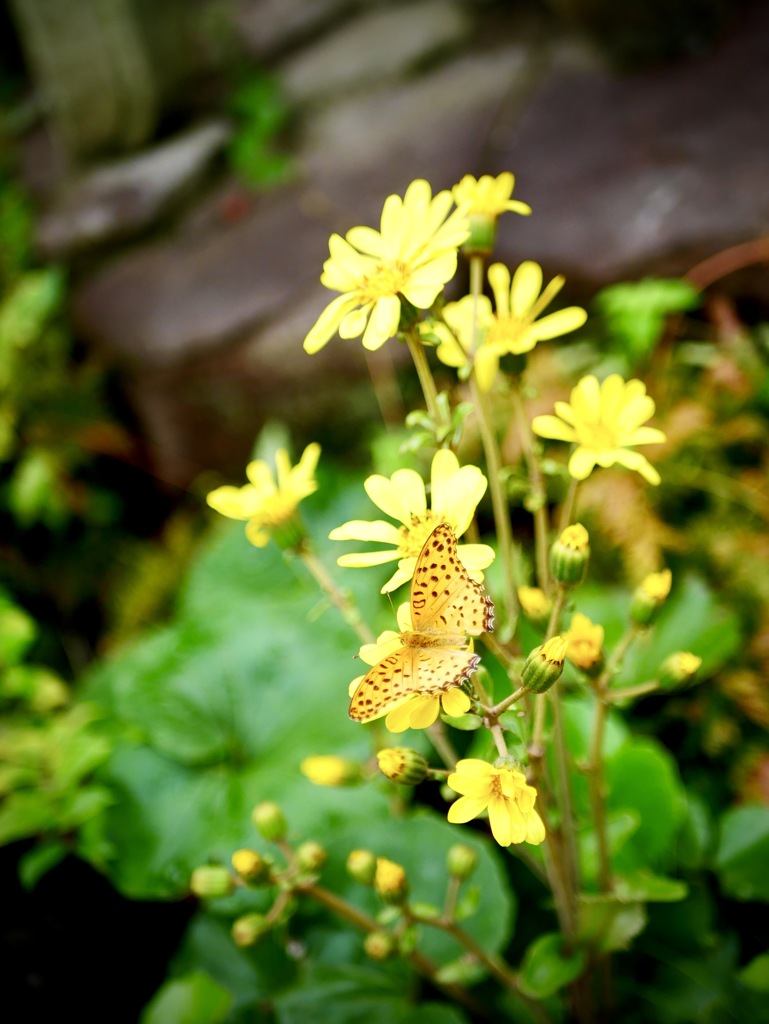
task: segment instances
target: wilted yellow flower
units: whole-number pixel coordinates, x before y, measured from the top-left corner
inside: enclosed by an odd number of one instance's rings
[[[563,636],[568,642],[567,656],[574,665],[582,670],[589,671],[595,668],[602,661],[603,651],[604,629],[601,625],[595,624],[584,614],[577,612],[572,617],[570,628]]]
[[[458,248],[468,236],[468,223],[463,213],[457,209],[449,216],[452,200],[450,191],[441,191],[432,198],[430,183],[420,179],[410,184],[403,198],[393,194],[386,199],[381,216],[380,232],[368,227],[353,227],[344,238],[335,233],[329,240],[330,258],[325,262],[321,282],[328,288],[342,293],[326,307],[304,340],[305,351],[314,353],[321,349],[337,331],[342,338],[362,337],[363,347],[374,351],[397,332],[401,311],[401,296],[418,309],[428,309],[456,270]]]
[[[391,545],[387,550],[346,554],[338,558],[338,565],[352,567],[366,567],[398,560],[398,569],[382,588],[384,594],[411,580],[419,553],[428,537],[439,523],[445,523],[451,526],[456,536],[460,537],[469,527],[477,506],[487,487],[487,480],[479,468],[471,465],[460,467],[456,455],[448,449],[441,449],[433,457],[431,473],[431,509],[427,508],[425,484],[419,474],[410,469],[399,469],[388,479],[378,474],[368,477],[364,483],[365,490],[373,502],[387,514],[401,523],[400,528],[386,521],[351,521],[333,530],[329,535],[332,540],[376,541]],[[458,556],[467,570],[478,580],[482,579],[481,571],[494,560],[493,548],[483,544],[465,544],[458,547]]]
[[[470,758],[458,761],[455,772],[447,778],[447,785],[462,795],[448,810],[448,820],[453,823],[464,823],[477,816],[488,808],[489,819],[494,839],[502,846],[526,842],[537,845],[545,840],[545,828],[534,807],[537,795],[535,788],[527,784],[524,774],[511,763],[491,765],[482,760]]]
[[[403,702],[388,713],[385,719],[386,728],[393,733],[400,733],[410,729],[426,729],[435,722],[442,707],[445,713],[452,717],[458,717],[467,712],[471,705],[470,699],[460,687],[453,687],[440,695],[418,694],[405,698]],[[413,630],[409,602],[405,602],[397,608],[396,616],[400,632],[386,630],[378,637],[376,643],[363,645],[359,652],[359,657],[365,664],[373,666],[404,646],[401,634]],[[351,697],[363,677],[359,676],[350,683],[348,691]],[[466,649],[458,646],[457,650]]]
[[[662,443],[667,439],[661,430],[641,425],[655,412],[655,402],[647,395],[644,383],[639,380],[624,381],[620,375],[612,374],[600,384],[595,376],[589,375],[582,378],[571,392],[570,403],[555,402],[556,415],[536,416],[531,427],[538,436],[576,443],[578,447],[571,456],[568,467],[570,475],[577,480],[585,480],[597,465],[605,468],[617,464],[638,472],[650,483],[656,485],[661,477],[642,454],[627,449],[636,445]]]
[[[317,785],[332,787],[348,785],[361,780],[361,770],[358,764],[336,755],[317,755],[305,758],[300,765],[300,771],[312,782]]]
[[[222,486],[209,493],[206,500],[213,509],[229,518],[247,520],[246,535],[249,541],[257,547],[264,547],[274,533],[280,535],[283,528],[296,522],[296,511],[300,502],[318,488],[314,475],[320,452],[320,445],[313,443],[306,447],[297,466],[291,467],[287,452],[281,449],[276,452],[277,485],[271,468],[262,460],[255,460],[248,464],[246,474],[250,482],[242,487]],[[301,537],[301,532],[287,531],[291,539]]]
[[[500,357],[510,354],[517,355],[531,351],[539,341],[552,339],[579,328],[587,319],[586,311],[575,306],[540,316],[563,286],[565,278],[557,276],[542,290],[542,269],[536,262],[526,261],[518,267],[511,281],[509,270],[501,263],[492,264],[487,272],[497,308],[492,314],[490,300],[480,295],[477,302],[476,348],[472,354],[473,322],[473,299],[469,296],[444,308],[443,317],[457,337],[452,339],[448,332],[436,331],[441,340],[436,355],[447,365],[459,367],[473,361],[477,383],[482,391],[489,390],[497,373]]]
[[[508,211],[524,215],[531,214],[531,207],[527,204],[511,198],[514,189],[515,179],[511,172],[504,172],[496,177],[484,175],[478,179],[467,173],[453,189],[454,200],[459,208],[470,217],[477,216],[495,218]]]

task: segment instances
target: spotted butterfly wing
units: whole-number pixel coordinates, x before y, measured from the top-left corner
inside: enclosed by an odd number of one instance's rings
[[[351,699],[349,714],[354,721],[367,722],[386,714],[411,697],[420,694],[437,695],[459,685],[471,675],[479,663],[479,656],[464,649],[467,634],[477,635],[493,628],[493,605],[481,586],[471,579],[458,557],[456,539],[450,526],[440,525],[429,536],[417,560],[410,596],[411,615],[414,631],[401,634],[403,646],[387,656],[369,670],[358,685]]]

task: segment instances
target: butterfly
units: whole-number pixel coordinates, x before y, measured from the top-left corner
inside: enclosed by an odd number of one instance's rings
[[[437,695],[443,693],[467,680],[479,664],[479,656],[467,650],[467,635],[477,636],[494,628],[494,606],[480,584],[472,580],[458,556],[456,538],[450,525],[440,524],[428,537],[417,559],[410,594],[412,630],[400,633],[402,646],[370,669],[360,682],[352,695],[349,712],[351,718],[362,723],[381,717],[412,696],[420,694]]]

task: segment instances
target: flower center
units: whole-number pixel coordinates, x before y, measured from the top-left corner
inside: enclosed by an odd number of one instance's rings
[[[417,557],[421,551],[424,544],[437,525],[446,522],[444,518],[438,516],[430,509],[419,515],[412,514],[410,524],[399,527],[401,542],[397,548],[402,558]]]
[[[273,526],[280,525],[293,517],[298,503],[293,496],[280,492],[276,492],[261,503],[256,516],[265,526]]]
[[[495,316],[489,326],[485,340],[486,344],[491,344],[505,351],[510,351],[522,332],[528,325],[529,321],[524,318],[520,318],[509,315],[503,317]]]
[[[405,264],[399,261],[393,262],[380,262],[371,273],[362,278],[358,291],[359,300],[362,305],[386,296],[396,296],[409,281],[409,271]]]
[[[504,798],[504,794],[502,789],[501,776],[497,774],[491,775],[490,783],[491,797]]]
[[[575,423],[575,429],[580,444],[589,450],[598,452],[614,450],[621,445],[616,431],[601,421],[594,423],[587,423],[583,421]]]

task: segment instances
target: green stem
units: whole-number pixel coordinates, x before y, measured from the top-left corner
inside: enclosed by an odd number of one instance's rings
[[[412,327],[405,331],[404,335],[415,366],[426,403],[428,413],[437,431],[441,427],[442,419],[439,407],[437,390],[427,358],[425,350],[416,330]]]
[[[339,610],[344,620],[364,644],[369,644],[375,642],[375,637],[363,621],[358,608],[354,601],[347,593],[340,589],[306,541],[298,552],[308,570],[329,599]]]
[[[580,481],[571,478],[568,492],[561,510],[560,527],[560,532],[567,528],[571,523],[576,505],[576,500],[578,488]]]
[[[427,731],[430,737],[432,744],[446,766],[452,771],[454,770],[458,759],[458,756],[446,733],[443,723],[439,719],[429,727]]]
[[[638,685],[625,688],[615,689],[610,690],[607,694],[607,698],[610,703],[615,704],[624,700],[642,696],[655,691],[659,690],[659,681],[653,680]]]
[[[497,718],[511,706],[523,697],[530,691],[528,687],[524,686],[520,686],[515,692],[496,705],[488,709],[488,714],[492,717]]]
[[[534,451],[533,436],[518,382],[514,381],[511,393],[521,446],[527,465],[531,487],[531,501],[533,510],[535,543],[535,560],[538,584],[543,591],[549,594],[552,588],[548,562],[549,536],[549,526],[546,502],[546,490],[539,462]]]

